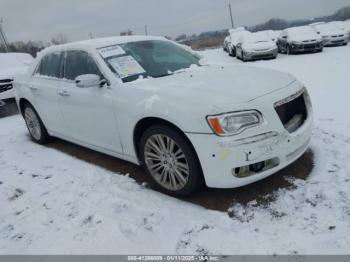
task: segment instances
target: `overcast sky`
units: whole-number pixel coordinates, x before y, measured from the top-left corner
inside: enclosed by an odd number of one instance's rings
[[[24,40],[42,40],[47,41],[57,34],[62,33],[66,35],[70,41],[88,38],[90,33],[94,36],[109,36],[118,34],[122,31],[129,28],[136,34],[144,34],[144,24],[148,25],[149,33],[155,35],[166,35],[174,37],[182,33],[197,33],[210,30],[229,28],[230,24],[228,9],[228,0],[0,0],[0,15],[4,20],[4,29],[9,41]],[[310,18],[322,15],[327,15],[346,5],[350,5],[350,0],[231,0],[235,25],[252,25],[263,22],[273,17],[289,19]]]

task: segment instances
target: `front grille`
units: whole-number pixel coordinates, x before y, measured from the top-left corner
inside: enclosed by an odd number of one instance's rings
[[[316,48],[316,44],[305,44],[304,47],[304,49],[315,49]]]
[[[0,93],[10,90],[13,88],[13,80],[11,79],[3,79],[1,80],[0,81]]]
[[[301,41],[304,43],[316,42],[318,40],[314,39],[311,39],[313,40],[309,40]]]
[[[343,40],[335,40],[337,41],[333,41],[331,42],[336,44],[346,42]]]
[[[255,55],[251,58],[254,59],[263,59],[272,58],[273,56],[273,54],[263,54],[259,55]]]
[[[295,98],[294,95],[292,100],[288,99],[287,99],[285,103],[281,102],[277,102],[275,105],[275,109],[281,121],[285,128],[288,132],[292,133],[297,130],[300,126],[302,126],[305,121],[307,118],[307,111],[304,97],[304,93],[300,93]]]

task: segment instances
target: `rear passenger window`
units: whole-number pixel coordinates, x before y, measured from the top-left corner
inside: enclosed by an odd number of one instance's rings
[[[67,79],[71,80],[75,80],[77,76],[83,75],[86,74],[95,74],[101,76],[101,73],[98,68],[95,62],[87,52],[83,51],[68,51],[66,56],[64,70],[64,77]]]
[[[52,53],[47,55],[43,57],[40,63],[37,73],[43,76],[55,77],[56,78],[61,78],[61,65],[62,55],[61,51],[56,53]]]

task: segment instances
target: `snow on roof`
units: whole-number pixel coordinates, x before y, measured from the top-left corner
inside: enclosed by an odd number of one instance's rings
[[[261,31],[259,32],[252,33],[248,32],[241,35],[240,40],[241,41],[248,43],[265,42],[267,42],[272,41],[271,37],[268,36],[266,32]]]
[[[333,25],[334,25],[343,30],[350,31],[350,23],[346,21],[333,21],[329,23]]]
[[[229,30],[229,34],[234,34],[238,32],[246,31],[247,30],[243,27],[236,27],[238,28],[234,28]]]
[[[313,26],[317,31],[325,34],[340,33],[342,33],[342,29],[340,27],[333,23],[324,23],[326,24],[321,24]]]
[[[167,39],[163,37],[153,36],[140,36],[134,35],[136,36],[120,36],[112,37],[98,38],[69,43],[60,45],[57,45],[51,46],[43,50],[44,53],[58,49],[80,48],[93,48],[97,49],[103,47],[120,44],[131,42],[145,41],[150,40],[164,40],[168,41]]]
[[[297,27],[292,27],[285,30],[290,34],[316,34],[316,32],[309,26],[301,26]]]
[[[317,23],[312,23],[308,25],[310,26],[315,26],[325,24],[325,22],[315,22]]]

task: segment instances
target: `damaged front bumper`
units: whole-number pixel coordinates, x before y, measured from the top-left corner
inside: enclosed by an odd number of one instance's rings
[[[255,129],[246,132],[239,137],[234,136],[228,137],[219,137],[213,134],[186,134],[196,149],[201,164],[205,180],[208,187],[219,188],[233,188],[243,186],[265,178],[275,173],[297,160],[308,148],[311,138],[313,118],[312,116],[311,103],[307,102],[307,117],[301,126],[295,132],[289,132],[282,123],[271,101],[271,95],[260,98],[259,104],[264,105],[272,105],[260,110],[266,118],[265,124]],[[277,92],[272,96],[275,101],[280,101],[283,97],[282,92]]]

